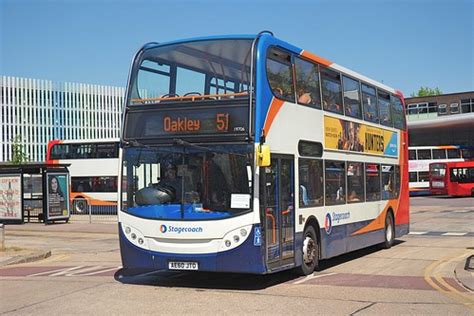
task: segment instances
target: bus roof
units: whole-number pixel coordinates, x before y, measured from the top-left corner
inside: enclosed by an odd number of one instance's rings
[[[276,37],[269,32],[261,32],[263,33],[256,34],[222,35],[190,38],[179,40],[171,41],[160,43],[152,42],[144,45],[142,49],[147,49],[176,44],[200,41],[217,40],[247,39],[252,40],[258,37],[271,42],[295,54],[302,56],[318,63],[322,63],[326,66],[349,76],[357,78],[364,82],[373,85],[390,93],[403,96],[403,94],[399,91],[382,83],[365,76],[357,72],[328,60],[322,57],[300,48]]]

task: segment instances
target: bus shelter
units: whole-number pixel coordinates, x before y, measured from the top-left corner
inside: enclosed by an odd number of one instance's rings
[[[20,224],[34,220],[47,224],[58,221],[63,221],[68,222],[70,217],[69,188],[70,184],[69,175],[68,164],[51,164],[36,162],[32,162],[19,165],[15,165],[4,163],[0,164],[0,222],[7,224]]]

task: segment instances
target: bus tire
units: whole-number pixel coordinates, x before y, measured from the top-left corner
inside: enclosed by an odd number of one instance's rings
[[[304,230],[303,237],[302,262],[301,266],[297,270],[298,274],[303,275],[307,275],[312,274],[318,265],[319,261],[319,246],[317,236],[314,228],[312,225],[308,225]]]
[[[384,249],[388,249],[392,247],[394,243],[395,237],[395,229],[394,220],[392,212],[389,211],[386,216],[385,222],[384,237],[384,242],[382,245]]]
[[[74,210],[77,214],[86,214],[87,212],[88,205],[87,200],[81,198],[79,199],[77,198],[73,200]]]

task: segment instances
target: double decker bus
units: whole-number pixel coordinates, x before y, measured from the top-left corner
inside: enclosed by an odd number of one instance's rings
[[[91,139],[89,140],[50,140],[47,147],[46,162],[51,163],[70,164],[69,170],[71,182],[70,187],[70,201],[73,206],[73,213],[81,214],[86,212],[90,206],[93,211],[99,211],[116,212],[118,185],[119,161],[119,139]]]
[[[311,274],[320,260],[379,243],[390,248],[396,238],[409,232],[409,217],[407,137],[403,100],[400,92],[279,39],[268,31],[254,36],[230,36],[199,38],[158,44],[150,42],[138,51],[132,62],[126,95],[122,136],[120,197],[125,202],[118,210],[121,256],[124,269],[151,270],[195,270],[265,274],[293,268],[303,274]]]
[[[430,164],[435,163],[462,161],[472,156],[472,149],[466,146],[452,145],[446,145],[444,146],[410,146],[408,150],[409,162],[409,183],[410,195],[414,196],[419,195],[426,195],[430,194]]]
[[[469,196],[474,196],[474,160],[467,160],[467,161],[439,163],[434,163],[430,164],[430,190],[432,194],[437,195],[458,196],[456,197]]]

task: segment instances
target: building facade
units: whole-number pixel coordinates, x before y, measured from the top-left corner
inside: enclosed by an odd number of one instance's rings
[[[407,108],[407,118],[409,133],[409,138],[410,146],[432,146],[455,145],[474,147],[474,90],[469,92],[453,93],[434,96],[406,98],[405,100]]]
[[[16,137],[30,161],[44,161],[48,141],[55,139],[89,139],[118,138],[120,133],[122,108],[125,89],[121,87],[106,86],[77,83],[59,83],[46,80],[0,76],[0,141],[0,162],[10,161],[12,157],[12,146]]]

